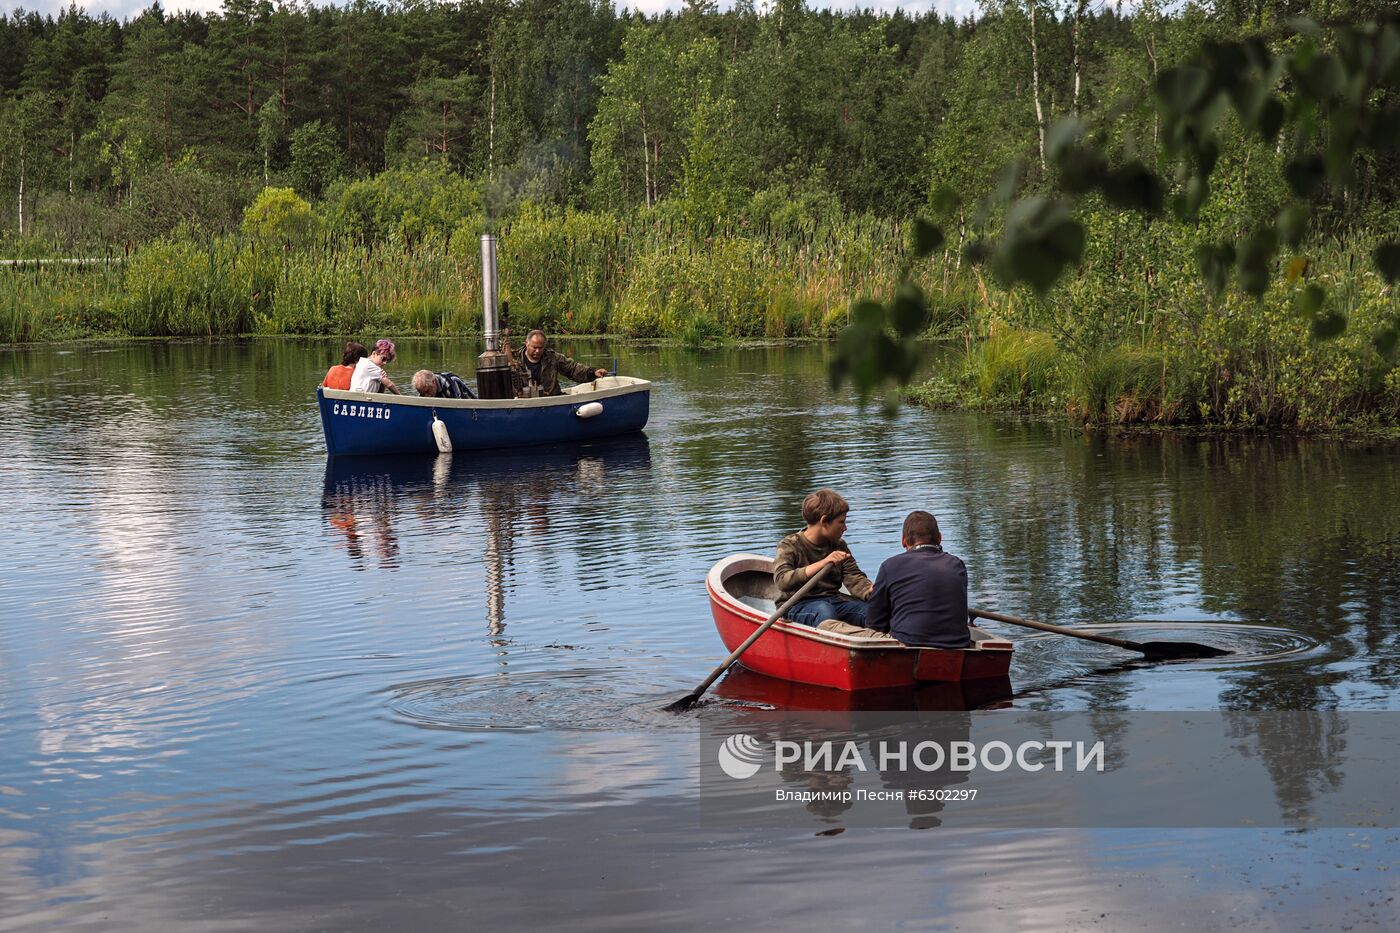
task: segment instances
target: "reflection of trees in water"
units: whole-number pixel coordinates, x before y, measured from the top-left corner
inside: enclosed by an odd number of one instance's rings
[[[1291,626],[1323,641],[1360,643],[1367,649],[1372,682],[1400,687],[1400,649],[1395,621],[1400,618],[1400,577],[1393,572],[1400,535],[1400,472],[1394,465],[1395,444],[1362,447],[1300,438],[1080,433],[1049,425],[1007,423],[986,419],[970,423],[977,436],[954,469],[969,479],[954,511],[969,518],[967,558],[976,588],[1015,594],[1026,614],[1070,623],[1181,614],[1181,600],[1196,598],[1204,611]],[[1330,685],[1345,678],[1314,666],[1297,666],[1282,677],[1277,666],[1245,671],[1224,698],[1227,702],[1272,708],[1328,705]],[[996,457],[997,448],[1013,450],[1014,456]]]
[[[774,541],[800,526],[800,501],[809,491],[830,482],[820,474],[820,453],[825,441],[819,411],[834,403],[825,381],[825,353],[782,346],[752,349],[728,349],[697,354],[680,350],[662,351],[662,370],[686,373],[684,404],[688,410],[685,423],[674,425],[676,458],[683,468],[686,498],[715,502],[718,507],[699,510],[687,518],[697,533],[714,537],[739,515]]]
[[[1346,747],[1346,722],[1336,710],[1309,712],[1290,710],[1253,714],[1227,711],[1224,715],[1230,738],[1235,739],[1237,749],[1246,756],[1258,755],[1270,776],[1278,803],[1286,821],[1292,823],[1309,821],[1313,799],[1319,791],[1334,790],[1342,784],[1341,757]]]

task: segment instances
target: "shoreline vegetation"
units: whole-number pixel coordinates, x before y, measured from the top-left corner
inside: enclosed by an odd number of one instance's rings
[[[1320,342],[1296,307],[1305,284],[1283,276],[1260,301],[1231,291],[1213,297],[1195,276],[1189,236],[1165,226],[1127,229],[1113,212],[1089,215],[1086,262],[1073,279],[1045,297],[1002,289],[949,250],[914,264],[912,277],[928,294],[934,321],[924,337],[954,340],[966,351],[959,366],[904,394],[923,405],[1057,415],[1088,424],[1216,426],[1304,431],[1371,430],[1400,424],[1400,370],[1373,344],[1372,334],[1395,314],[1395,296],[1365,262],[1368,237],[1316,242],[1310,251],[1309,281],[1325,281],[1346,303],[1349,328],[1336,338]],[[526,207],[499,224],[502,293],[516,334],[538,325],[553,334],[669,340],[695,349],[750,339],[836,338],[846,325],[852,296],[888,297],[911,260],[908,225],[863,216],[792,229],[716,223],[697,229],[682,219]],[[387,333],[400,337],[473,337],[481,332],[478,234],[488,225],[478,214],[447,235],[369,244],[324,234],[298,243],[286,220],[219,237],[171,236],[140,245],[121,263],[0,269],[0,339],[10,344],[95,337],[323,336]],[[302,201],[306,224],[328,224]]]
[[[1275,259],[1263,297],[1207,289],[1197,268],[1200,247],[1240,241],[1287,202],[1294,144],[1265,142],[1226,113],[1208,198],[1191,221],[1141,219],[1086,195],[1077,211],[1087,233],[1081,261],[1044,296],[1004,285],[967,258],[998,236],[1005,218],[982,195],[1052,196],[1058,172],[1045,138],[1062,116],[1114,117],[1115,153],[1155,152],[1161,125],[1149,95],[1159,73],[1212,41],[1271,35],[1288,17],[1217,0],[1166,12],[1156,3],[1123,10],[1022,1],[984,4],[977,20],[809,9],[799,0],[648,16],[599,4],[521,0],[496,6],[465,3],[307,7],[227,3],[221,12],[167,15],[156,6],[123,23],[77,10],[0,18],[0,204],[0,259],[95,259],[102,262],[0,265],[0,345],[111,337],[327,336],[472,337],[480,332],[479,234],[500,235],[500,282],[514,334],[539,326],[557,335],[603,334],[705,347],[752,339],[841,339],[854,301],[889,301],[906,276],[928,296],[932,322],[923,337],[956,341],[964,357],[904,396],[930,406],[1019,411],[1095,425],[1214,427],[1297,431],[1378,430],[1400,425],[1399,299],[1368,258],[1400,225],[1400,145],[1355,162],[1351,189],[1312,184],[1308,224]],[[947,230],[947,243],[917,259],[915,217]],[[1329,16],[1369,16],[1366,3],[1329,3]]]

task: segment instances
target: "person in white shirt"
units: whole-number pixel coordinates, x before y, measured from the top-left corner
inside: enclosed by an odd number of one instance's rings
[[[388,377],[383,367],[394,360],[396,355],[395,346],[390,339],[379,339],[370,355],[359,360],[351,377],[350,391],[361,392],[390,392],[396,394],[401,394],[396,386]]]

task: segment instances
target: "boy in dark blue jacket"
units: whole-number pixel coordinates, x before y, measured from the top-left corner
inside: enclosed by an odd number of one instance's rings
[[[905,552],[885,560],[878,572],[865,621],[865,627],[888,633],[906,645],[922,647],[963,648],[971,644],[968,610],[968,589],[966,568],[960,559],[942,550],[940,529],[934,516],[924,511],[913,511],[907,516],[902,529],[902,542]]]

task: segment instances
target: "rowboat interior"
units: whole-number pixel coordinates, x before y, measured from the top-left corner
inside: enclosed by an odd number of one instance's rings
[[[730,596],[766,617],[776,610],[779,592],[770,570],[756,568],[736,569],[723,577],[723,588]],[[847,644],[851,647],[908,650],[904,645],[889,636],[870,637],[818,630],[789,623],[789,631],[811,635],[825,641],[833,640]],[[974,626],[969,627],[975,647],[994,648],[1011,647],[1006,640]],[[849,594],[843,586],[841,592]]]

